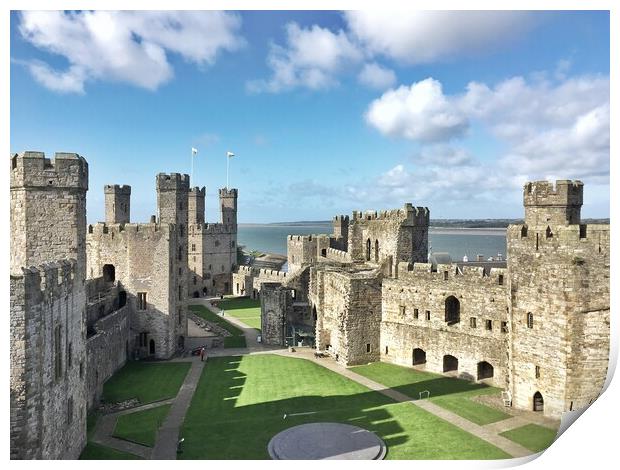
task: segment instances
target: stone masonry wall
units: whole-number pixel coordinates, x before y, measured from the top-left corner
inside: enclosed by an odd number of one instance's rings
[[[116,279],[121,282],[127,293],[127,301],[134,313],[131,315],[132,347],[138,349],[141,355],[150,355],[150,339],[154,340],[156,358],[169,358],[176,351],[179,340],[179,328],[183,328],[185,320],[184,312],[178,313],[186,299],[178,281],[179,260],[176,255],[177,243],[177,229],[175,225],[161,224],[107,224],[99,223],[90,226],[87,238],[88,262],[89,277],[98,277],[102,275],[104,264],[112,264],[115,268]],[[138,293],[146,293],[146,309],[142,310],[138,309]],[[147,333],[146,344],[140,344],[138,334]]]
[[[437,272],[431,272],[431,264],[417,263],[413,266],[400,263],[398,279],[384,279],[382,295],[381,360],[408,366],[413,365],[413,349],[422,349],[426,354],[425,370],[442,373],[444,354],[458,358],[458,375],[469,380],[477,380],[477,363],[485,361],[492,365],[494,370],[493,377],[487,381],[499,387],[508,387],[508,344],[509,334],[507,292],[508,277],[505,269],[491,269],[489,277],[483,274],[483,268],[465,267],[461,273],[456,265],[438,265]],[[446,299],[451,296],[455,297],[459,303],[460,319],[458,323],[448,324],[445,317]]]
[[[85,331],[83,319],[85,300],[83,282],[76,275],[76,260],[71,260],[24,269],[21,275],[11,275],[10,300],[11,348],[10,352],[11,368],[11,434],[11,459],[77,459],[86,443],[86,432]]]

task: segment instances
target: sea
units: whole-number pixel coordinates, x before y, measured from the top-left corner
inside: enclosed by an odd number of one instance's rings
[[[465,255],[471,261],[475,260],[478,255],[483,255],[485,259],[502,255],[505,259],[506,253],[506,228],[486,228],[482,229],[430,227],[429,232],[429,243],[432,253],[445,252],[449,253],[454,261],[462,260]],[[287,255],[287,235],[332,234],[332,223],[314,223],[316,224],[292,225],[268,224],[238,224],[238,244],[244,246],[247,251],[252,250]]]

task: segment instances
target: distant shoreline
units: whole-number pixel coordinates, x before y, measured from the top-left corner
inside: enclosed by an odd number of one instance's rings
[[[429,232],[431,233],[440,235],[444,234],[477,235],[505,236],[506,232],[506,227],[488,227],[481,228],[459,227],[439,227],[429,226]],[[241,227],[290,227],[291,231],[290,235],[295,235],[294,229],[303,227],[324,226],[331,226],[331,223],[321,223],[303,225],[299,224],[295,225],[277,224],[237,224]],[[316,234],[324,233],[331,234],[331,229],[327,232],[319,232]]]

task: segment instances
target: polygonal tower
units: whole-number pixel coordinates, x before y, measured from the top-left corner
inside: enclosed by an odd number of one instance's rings
[[[524,188],[525,224],[509,226],[507,233],[509,284],[509,312],[511,328],[510,389],[514,406],[558,417],[565,411],[575,410],[588,405],[600,393],[607,371],[609,342],[609,224],[580,224],[580,211],[583,199],[583,182],[561,180],[554,183],[543,181],[527,183]]]
[[[238,190],[236,189],[221,188],[219,191],[221,214],[221,223],[228,225],[233,225],[236,232],[237,224],[237,202]]]
[[[111,224],[122,224],[130,222],[130,206],[131,186],[125,185],[104,185],[105,205],[105,222]]]
[[[188,197],[188,225],[197,224],[201,224],[205,222],[205,200],[206,188],[194,187],[190,189]]]

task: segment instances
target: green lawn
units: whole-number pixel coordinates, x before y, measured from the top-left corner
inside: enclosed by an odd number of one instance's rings
[[[248,326],[256,329],[260,331],[261,327],[260,299],[242,298],[228,298],[224,300],[216,301],[218,307],[225,310],[225,315],[234,317]]]
[[[127,362],[123,368],[116,373],[104,384],[103,393],[104,401],[112,403],[120,402],[132,398],[136,398],[143,404],[175,397],[186,376],[191,364],[187,362],[168,362],[164,363],[136,362]]]
[[[197,315],[208,321],[216,324],[220,326],[230,333],[232,336],[224,338],[224,348],[246,348],[246,342],[244,334],[241,329],[227,321],[222,317],[212,312],[202,305],[190,305],[189,308],[191,310]]]
[[[534,424],[530,424],[501,433],[501,435],[513,441],[534,452],[539,452],[544,450],[552,444],[557,435],[557,431],[541,426]]]
[[[120,451],[104,446],[90,442],[88,442],[85,448],[82,452],[79,458],[81,460],[139,460],[141,457],[128,453]]]
[[[310,361],[268,354],[260,355],[210,358],[204,369],[181,431],[184,442],[181,459],[268,459],[267,444],[275,434],[289,427],[308,422],[328,421],[355,424],[375,432],[382,437],[388,447],[387,459],[500,459],[509,457],[506,453],[486,442],[409,403],[397,403],[382,395]]]
[[[499,410],[471,400],[470,398],[477,395],[500,394],[500,389],[476,383],[386,363],[377,362],[367,365],[351,368],[357,373],[398,391],[414,399],[418,399],[421,391],[429,390],[432,402],[454,413],[479,425],[484,425],[508,418],[512,416]]]
[[[113,436],[150,447],[154,446],[158,430],[168,414],[171,404],[164,405],[149,409],[119,416],[113,434]]]

